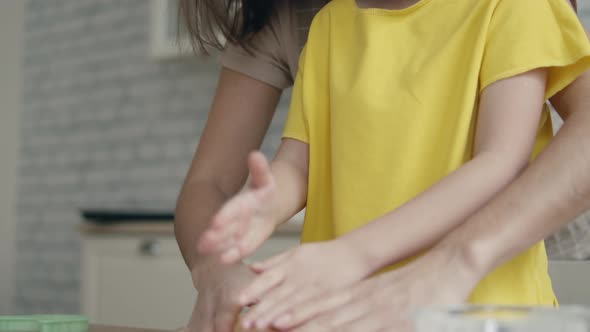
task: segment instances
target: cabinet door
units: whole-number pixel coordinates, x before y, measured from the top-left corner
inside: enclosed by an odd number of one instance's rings
[[[171,329],[183,326],[188,321],[196,296],[189,273],[181,257],[176,243],[172,237],[99,237],[86,238],[84,242],[82,290],[83,313],[91,317],[93,322],[103,324],[152,328]]]
[[[83,242],[82,308],[84,314],[89,316],[93,322],[101,324],[163,329],[169,330],[183,326],[188,322],[196,297],[189,272],[184,264],[176,243],[172,236],[149,237],[133,236],[105,236],[87,236]],[[268,240],[248,261],[263,259],[284,251],[298,244],[298,234],[286,235],[279,234]]]

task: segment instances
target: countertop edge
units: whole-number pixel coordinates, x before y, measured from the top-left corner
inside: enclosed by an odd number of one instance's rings
[[[107,225],[103,225],[86,222],[79,225],[78,230],[85,236],[140,235],[149,235],[174,236],[174,226],[173,222],[144,222],[124,223]],[[302,229],[302,224],[296,221],[292,221],[283,224],[278,227],[273,235],[277,236],[299,236]]]

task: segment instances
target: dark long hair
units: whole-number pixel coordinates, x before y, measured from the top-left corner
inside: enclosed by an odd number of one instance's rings
[[[252,36],[258,32],[268,24],[274,9],[274,0],[179,0],[179,24],[189,33],[194,51],[207,54],[212,49],[222,49],[226,40],[238,44],[247,49]]]
[[[226,40],[240,45],[248,51],[248,44],[252,36],[258,32],[268,24],[274,9],[274,0],[179,0],[179,25],[189,33],[192,46],[195,52],[207,54],[212,49],[222,49]],[[570,1],[577,12],[577,0],[570,0]]]

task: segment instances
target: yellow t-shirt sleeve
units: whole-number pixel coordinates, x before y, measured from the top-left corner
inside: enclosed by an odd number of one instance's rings
[[[305,57],[306,48],[304,49],[301,55],[298,73],[295,82],[292,95],[290,108],[285,127],[283,138],[292,138],[301,141],[305,143],[309,143],[309,137],[308,122],[305,113],[303,98],[303,93]]]
[[[480,91],[497,81],[524,73],[539,68],[549,68],[546,96],[547,100],[571,83],[590,66],[590,44],[583,27],[571,7],[563,0],[500,0],[493,15],[487,35],[486,47],[480,74]]]

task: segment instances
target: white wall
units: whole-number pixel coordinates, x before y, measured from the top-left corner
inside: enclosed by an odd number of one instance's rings
[[[12,310],[13,266],[15,219],[17,161],[19,141],[19,115],[21,107],[21,87],[22,83],[21,70],[21,64],[23,44],[24,1],[18,0],[0,1],[0,314],[9,314]]]

